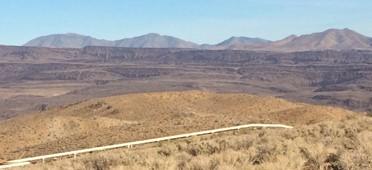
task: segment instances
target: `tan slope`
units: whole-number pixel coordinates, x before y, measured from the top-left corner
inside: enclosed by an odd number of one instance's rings
[[[169,135],[230,126],[251,123],[283,123],[297,126],[328,120],[340,120],[353,113],[342,109],[289,102],[281,99],[243,94],[221,94],[197,91],[187,91],[185,92],[169,92],[134,94],[90,100],[61,108],[56,108],[46,112],[30,114],[23,117],[19,117],[0,123],[0,147],[0,153],[4,153],[5,158],[15,158],[19,155],[26,155],[31,156],[62,151],[110,144]]]

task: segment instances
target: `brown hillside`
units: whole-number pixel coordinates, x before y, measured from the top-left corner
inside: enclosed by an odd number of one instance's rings
[[[337,108],[289,102],[281,99],[243,94],[224,94],[196,91],[187,91],[185,92],[170,92],[134,94],[96,99],[59,108],[52,109],[45,112],[30,114],[26,116],[13,118],[0,123],[0,154],[0,158],[11,159],[28,156],[32,156],[76,149],[150,138],[195,131],[251,123],[283,123],[296,126],[315,123],[327,120],[341,120],[352,114],[352,112]]]

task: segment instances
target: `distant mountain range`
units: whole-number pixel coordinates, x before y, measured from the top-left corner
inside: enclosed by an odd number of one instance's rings
[[[325,50],[329,49],[336,50],[361,49],[372,49],[372,38],[363,35],[346,28],[344,29],[330,29],[323,32],[303,35],[299,36],[293,35],[278,41],[271,41],[259,38],[239,37],[232,37],[220,43],[213,45],[206,44],[202,45],[180,39],[175,37],[153,33],[131,38],[127,38],[113,41],[98,39],[88,36],[71,33],[65,34],[56,34],[39,37],[27,42],[24,46],[59,48],[82,48],[88,46],[105,46],[120,47],[143,48],[190,48],[218,50],[224,49],[235,50],[253,50],[276,51],[297,51],[320,50]]]
[[[104,46],[121,47],[144,48],[198,48],[198,45],[194,43],[185,41],[178,38],[164,35],[160,35],[155,33],[151,33],[144,35],[136,37],[112,41],[106,40],[98,39],[88,36],[71,33],[66,34],[56,34],[39,37],[27,42],[24,46],[42,47],[57,48],[82,48],[88,46]]]

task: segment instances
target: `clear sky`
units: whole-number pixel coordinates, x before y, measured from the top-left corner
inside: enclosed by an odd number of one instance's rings
[[[317,32],[330,28],[349,28],[372,37],[372,0],[0,0],[0,44],[20,45],[33,38],[43,35],[57,33],[78,33],[104,39],[112,40],[135,36],[152,32],[174,36],[199,43],[216,43],[232,36],[238,36],[259,37],[274,40],[280,39],[292,34],[299,34]]]

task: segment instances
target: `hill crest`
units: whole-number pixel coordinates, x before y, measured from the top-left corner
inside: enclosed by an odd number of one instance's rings
[[[178,134],[210,129],[253,123],[281,123],[298,126],[329,120],[341,120],[354,113],[353,112],[337,108],[299,103],[293,103],[279,98],[257,96],[239,93],[217,93],[198,91],[183,91],[181,92],[161,92],[132,94],[95,99],[59,108],[55,108],[45,112],[31,114],[7,120],[0,124],[0,134],[8,137],[0,141],[0,151],[8,159],[13,155],[20,154],[27,150],[26,156],[34,156],[43,153],[62,152],[64,147],[70,150],[124,142]]]

